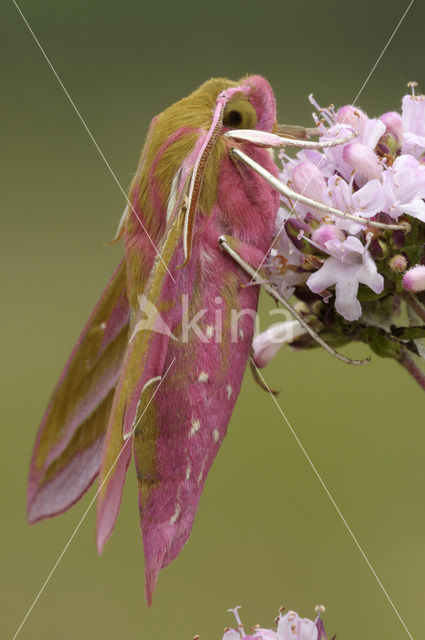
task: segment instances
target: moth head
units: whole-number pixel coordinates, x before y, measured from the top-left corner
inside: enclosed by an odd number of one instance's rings
[[[210,210],[215,199],[218,173],[217,168],[220,163],[220,156],[227,151],[227,145],[224,141],[222,136],[228,131],[238,129],[245,130],[259,128],[270,132],[276,125],[276,111],[274,95],[268,82],[260,76],[250,76],[235,85],[229,82],[228,86],[220,91],[216,97],[209,126],[201,140],[202,144],[197,151],[187,197],[186,202],[183,236],[184,260],[181,266],[186,266],[190,258],[195,214],[198,207]],[[213,80],[203,86],[213,90],[217,80]],[[211,91],[209,96],[211,100],[213,91]]]
[[[240,98],[236,98],[229,101],[225,108],[223,119],[223,126],[229,129],[254,129],[257,123],[257,114],[252,104],[246,99]]]
[[[270,132],[274,129],[276,120],[276,107],[273,92],[268,82],[260,76],[247,76],[236,82],[223,78],[214,78],[206,82],[190,95],[167,108],[152,121],[141,157],[138,170],[132,182],[129,199],[130,204],[117,236],[124,234],[129,238],[137,237],[143,233],[139,218],[143,217],[144,224],[154,239],[161,237],[168,223],[180,210],[183,203],[186,211],[185,232],[185,252],[184,265],[190,260],[191,238],[195,212],[210,212],[216,200],[218,172],[221,162],[229,152],[229,141],[224,134],[232,130],[257,130]]]
[[[253,128],[264,131],[272,132],[276,125],[276,102],[272,88],[268,81],[264,77],[257,75],[243,77],[238,83],[243,89],[250,106],[254,109],[256,116],[256,121],[254,126],[245,128]]]
[[[260,76],[256,75],[243,78],[235,85],[239,88],[239,92],[229,98],[226,105],[223,118],[223,126],[226,130],[237,129],[258,129],[264,131],[273,131],[276,125],[276,103],[273,91],[267,80]]]

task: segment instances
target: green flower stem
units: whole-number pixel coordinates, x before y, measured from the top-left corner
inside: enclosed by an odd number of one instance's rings
[[[398,296],[404,300],[421,319],[425,322],[425,309],[420,303],[415,296],[407,292],[398,292]]]
[[[425,376],[421,369],[416,365],[414,361],[404,348],[402,351],[401,357],[399,360],[400,364],[407,370],[425,391]]]

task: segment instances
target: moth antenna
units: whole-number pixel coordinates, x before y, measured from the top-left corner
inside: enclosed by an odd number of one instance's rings
[[[295,147],[303,149],[316,149],[327,148],[347,143],[358,135],[355,131],[346,136],[326,141],[311,141],[303,139],[297,139],[285,137],[281,135],[253,129],[241,129],[239,130],[233,130],[226,132],[225,136],[240,142],[248,142],[257,146],[266,147]]]
[[[225,102],[221,101],[217,106],[210,129],[204,141],[195,163],[190,183],[184,220],[183,233],[184,257],[184,262],[178,268],[186,266],[190,259],[192,246],[192,241],[194,221],[207,160],[218,138],[222,124],[225,106]]]
[[[251,168],[268,182],[280,193],[286,197],[308,205],[316,209],[335,216],[360,223],[366,226],[372,226],[378,228],[390,230],[405,230],[405,225],[387,224],[371,220],[346,212],[336,209],[325,204],[302,195],[296,192],[291,189],[263,167],[242,151],[236,148],[231,148],[233,156]]]
[[[322,339],[319,334],[315,332],[290,303],[281,296],[274,286],[263,282],[262,286],[273,298],[282,304],[310,335],[321,346],[331,355],[347,364],[360,365],[368,364],[370,358],[363,360],[350,359],[337,351]],[[235,262],[251,276],[253,280],[258,281],[260,280],[254,268],[241,257],[228,243],[225,236],[221,236],[218,240],[219,245],[232,257]]]
[[[186,210],[184,220],[183,232],[184,262],[179,268],[186,266],[190,259],[192,246],[193,226],[201,188],[206,166],[209,157],[220,135],[223,122],[225,108],[228,100],[233,94],[242,90],[240,86],[222,92],[218,97],[211,125],[196,159],[194,166],[190,183]]]

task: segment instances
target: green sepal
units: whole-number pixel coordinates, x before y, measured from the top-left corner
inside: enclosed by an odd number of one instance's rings
[[[304,238],[298,239],[298,236],[300,232],[300,228],[297,228],[292,222],[289,218],[285,224],[285,229],[289,237],[293,240],[296,247],[304,254],[310,255],[318,253],[315,247],[306,240]]]
[[[384,287],[383,291],[378,294],[374,292],[368,287],[365,285],[360,285],[358,292],[357,297],[360,302],[372,302],[383,298],[388,295],[389,291],[388,288]]]
[[[372,327],[364,328],[359,335],[359,339],[368,345],[376,355],[386,358],[392,358],[400,361],[402,354],[402,345],[394,338],[393,338],[383,330]]]
[[[414,266],[420,262],[423,257],[424,253],[424,244],[417,245],[419,244],[410,244],[403,247],[403,253],[406,254],[409,259],[411,266]]]
[[[392,326],[391,329],[392,335],[398,339],[405,341],[414,340],[418,339],[425,338],[425,327],[420,326],[406,327],[400,327]]]

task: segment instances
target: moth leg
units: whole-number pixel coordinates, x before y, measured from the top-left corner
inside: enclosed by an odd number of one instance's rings
[[[229,138],[236,141],[249,143],[256,146],[276,148],[289,147],[295,147],[305,149],[319,149],[332,147],[347,143],[358,135],[354,132],[350,133],[342,137],[329,140],[324,140],[314,141],[296,138],[292,136],[286,137],[279,133],[279,135],[254,129],[240,129],[236,130],[231,130],[225,133],[225,137]],[[315,135],[319,135],[316,130]]]
[[[222,242],[238,255],[242,260],[253,268],[258,269],[261,276],[268,280],[265,270],[261,270],[261,266],[264,262],[264,252],[256,247],[233,237],[229,235],[221,235],[218,241],[219,245],[224,248]],[[260,277],[261,281],[264,278]]]
[[[314,136],[318,136],[318,131],[316,127],[304,127],[295,125],[279,124],[276,126],[275,133],[280,136],[287,137],[294,139],[300,140],[304,140]]]
[[[321,338],[319,334],[315,331],[309,325],[289,302],[282,297],[274,286],[265,280],[259,275],[254,267],[246,261],[234,247],[237,241],[230,236],[223,235],[217,240],[220,246],[244,271],[250,275],[253,281],[263,286],[267,293],[288,310],[291,314],[310,335],[321,346],[331,355],[339,359],[348,364],[361,365],[368,363],[370,358],[363,360],[357,360],[351,359],[343,355],[338,352]]]
[[[294,191],[291,189],[249,156],[237,148],[232,148],[231,152],[234,157],[252,169],[285,197],[295,201],[303,203],[317,210],[322,211],[327,214],[334,215],[347,220],[351,220],[362,224],[366,226],[371,226],[391,230],[405,230],[407,225],[399,224],[387,224],[372,220],[366,219],[356,215],[329,206],[321,202],[314,200]]]

